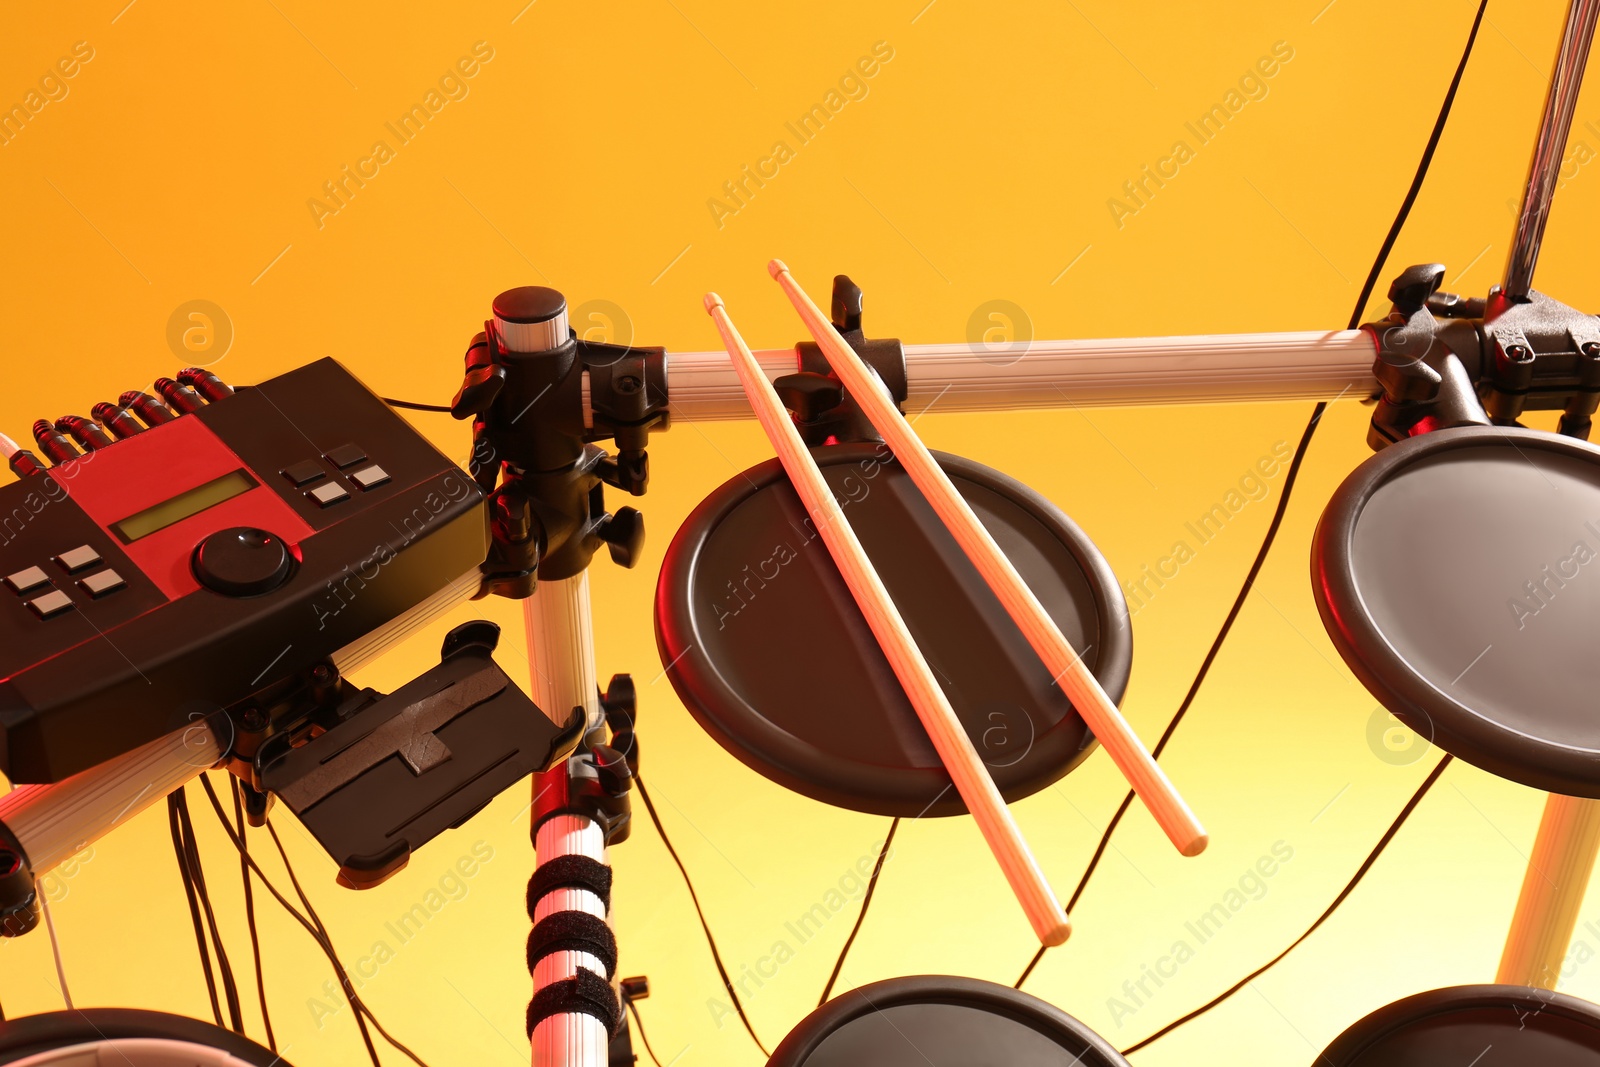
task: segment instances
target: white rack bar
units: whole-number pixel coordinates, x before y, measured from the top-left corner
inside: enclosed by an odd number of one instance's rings
[[[566,580],[540,580],[533,596],[523,601],[530,669],[530,691],[536,704],[558,723],[563,723],[573,707],[585,707],[590,730],[602,721],[594,664],[592,615],[587,571]],[[608,1061],[610,1036],[601,1021],[585,1013],[554,1015],[539,1022],[531,1037],[533,1067],[604,1067]],[[596,822],[578,815],[556,815],[538,825],[535,841],[537,863],[542,866],[561,856],[580,855],[607,863],[603,831]],[[586,952],[557,952],[537,963],[533,975],[534,991],[573,976],[580,966],[605,976],[601,962]],[[555,910],[577,910],[606,917],[600,901],[591,893],[559,890],[536,901],[536,920]],[[538,817],[538,792],[546,775],[534,776],[534,818]],[[566,774],[560,766],[549,774]]]
[[[1034,342],[1012,345],[948,344],[906,345],[910,413],[930,409],[944,412],[1313,399],[1369,395],[1376,386],[1370,370],[1377,354],[1372,336],[1360,330]],[[671,415],[674,421],[716,421],[754,418],[726,352],[669,352],[666,368]],[[756,351],[755,355],[769,379],[795,371],[797,364],[794,349]]]
[[[17,839],[36,879],[216,764],[222,758],[223,748],[208,722],[198,720],[137,749],[54,784],[18,786],[0,800],[0,821]]]

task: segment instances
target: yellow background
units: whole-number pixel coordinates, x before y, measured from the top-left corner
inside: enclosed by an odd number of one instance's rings
[[[1340,328],[1407,185],[1470,24],[1473,4],[1311,0],[1193,5],[898,0],[777,5],[661,0],[340,7],[285,0],[209,5],[117,0],[8,10],[0,43],[0,103],[19,101],[80,39],[95,56],[0,154],[5,241],[0,427],[20,439],[34,418],[85,410],[183,365],[165,341],[169,314],[194,298],[225,308],[236,337],[216,371],[244,384],[332,354],[386,395],[446,401],[459,381],[461,351],[500,289],[537,282],[624,308],[637,341],[684,351],[716,347],[699,295],[716,287],[756,347],[791,345],[802,331],[761,265],[780,254],[820,300],[838,270],[866,287],[869,332],[914,342],[959,341],[983,301],[1013,300],[1043,338]],[[1027,986],[1125,1046],[1208,999],[1287,945],[1326,906],[1438,756],[1386,763],[1368,742],[1374,705],[1322,635],[1307,582],[1307,544],[1322,502],[1366,452],[1367,408],[1347,399],[1330,410],[1263,578],[1164,762],[1214,835],[1203,858],[1182,860],[1136,809],[1076,912],[1075,938],[1045,961]],[[1541,802],[1532,791],[1456,765],[1337,916],[1285,962],[1216,1011],[1136,1056],[1141,1066],[1303,1062],[1375,1006],[1432,987],[1491,979]],[[645,772],[734,972],[752,965],[882,837],[888,821],[825,808],[759,779],[700,732],[660,675],[649,612],[661,553],[686,512],[717,484],[770,454],[753,423],[681,426],[654,441],[648,548],[637,570],[594,566],[600,675],[632,670],[639,683]],[[402,875],[364,895],[336,889],[330,861],[282,815],[290,847],[339,946],[352,963],[481,839],[494,857],[362,990],[387,1025],[434,1065],[526,1062],[523,886],[532,868],[521,789],[422,852]],[[978,415],[929,412],[917,425],[928,442],[1016,475],[1061,505],[1098,543],[1123,580],[1156,560],[1275,443],[1296,441],[1310,403]],[[1450,286],[1481,295],[1499,276],[1563,4],[1494,4],[1428,183],[1380,285],[1413,260],[1446,261]],[[78,1002],[209,1014],[160,809],[106,840],[54,891],[67,974]],[[1034,950],[1027,927],[969,821],[906,824],[842,985],[919,972],[1013,981]],[[761,1063],[741,1027],[707,1008],[721,990],[678,874],[644,819],[615,855],[622,974],[649,974],[655,994],[641,1006],[657,1053],[686,1067]],[[1127,715],[1153,741],[1179,702],[1261,539],[1282,475],[1139,614]],[[348,1012],[314,1021],[328,971],[302,932],[264,906],[267,980],[280,1041],[301,1066],[361,1062]],[[1025,833],[1064,896],[1123,790],[1099,755],[1064,782],[1015,806]],[[1280,40],[1295,52],[1254,101],[1120,229],[1106,205]],[[880,40],[895,54],[816,139],[719,229],[707,204]],[[495,54],[427,127],[319,229],[307,205],[480,40]],[[1108,1004],[1280,840],[1295,850],[1266,890],[1119,1026]],[[1589,238],[1600,211],[1600,178],[1576,166],[1555,207],[1538,287],[1582,308],[1599,297]],[[812,1007],[853,917],[853,904],[747,1000],[769,1048]],[[42,932],[0,947],[0,997],[13,1015],[61,1006]],[[235,865],[196,795],[210,875],[236,966],[247,959]],[[442,624],[364,674],[362,682],[388,688],[432,662]],[[412,421],[454,456],[466,452],[462,426],[424,413]],[[473,606],[507,627],[508,665],[522,645],[514,604]],[[1575,138],[1599,147],[1600,96],[1581,101]],[[1600,997],[1600,966],[1576,964],[1563,989]]]

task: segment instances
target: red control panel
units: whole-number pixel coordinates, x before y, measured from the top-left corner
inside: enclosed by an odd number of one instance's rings
[[[325,359],[236,392],[205,372],[192,372],[192,385],[164,380],[160,395],[125,393],[120,404],[95,405],[95,420],[72,416],[34,426],[39,449],[50,464],[0,488],[0,769],[14,782],[53,782],[219,709],[229,709],[275,683],[381,634],[444,590],[475,575],[488,550],[483,493],[470,477],[333,359]]]

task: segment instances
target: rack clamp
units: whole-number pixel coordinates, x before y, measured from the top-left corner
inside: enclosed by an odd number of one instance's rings
[[[773,384],[787,407],[794,413],[796,426],[807,446],[815,447],[830,443],[881,442],[881,438],[856,402],[849,395],[816,343],[808,341],[796,344],[799,371],[776,379]],[[876,373],[901,411],[909,393],[904,345],[897,339],[867,339],[862,330],[863,290],[843,274],[834,277],[830,319],[842,336]]]
[[[1391,313],[1384,319],[1361,327],[1373,336],[1379,354],[1373,370],[1381,389],[1367,441],[1375,450],[1417,433],[1460,425],[1516,426],[1525,410],[1562,410],[1558,433],[1587,440],[1600,399],[1600,320],[1533,290],[1522,300],[1509,299],[1497,285],[1483,301],[1440,291],[1445,265],[1433,263],[1411,266],[1390,284]]]
[[[492,544],[479,595],[495,594],[520,600],[531,595],[538,579],[559,580],[580,574],[603,544],[616,563],[629,568],[639,559],[644,533],[642,515],[630,506],[608,513],[604,499],[605,485],[641,497],[649,485],[647,437],[669,425],[665,349],[586,341],[567,329],[564,341],[545,352],[519,352],[509,348],[496,319],[513,318],[535,305],[564,322],[565,302],[560,293],[540,286],[503,292],[495,301],[496,314],[472,340],[465,356],[465,379],[450,407],[456,419],[473,419],[474,446],[469,468],[490,499]],[[612,439],[618,450],[614,456],[594,443]]]
[[[1488,414],[1496,425],[1516,425],[1524,410],[1562,410],[1557,432],[1587,440],[1600,396],[1600,320],[1531,289],[1524,300],[1511,300],[1497,287],[1491,291],[1481,325],[1486,353],[1478,386]]]
[[[1372,370],[1380,389],[1368,433],[1368,445],[1376,451],[1415,434],[1450,426],[1487,425],[1489,421],[1477,398],[1472,373],[1480,361],[1481,339],[1469,320],[1455,316],[1468,305],[1457,296],[1439,291],[1447,268],[1441,263],[1426,263],[1407,268],[1389,285],[1390,312],[1384,319],[1360,327],[1372,336],[1378,353]]]
[[[0,823],[0,937],[8,938],[22,936],[37,927],[40,918],[41,904],[37,883],[23,849],[10,830]]]
[[[636,691],[630,674],[614,675],[599,700],[605,712],[605,726],[590,731],[564,763],[565,772],[542,778],[531,827],[533,838],[537,840],[538,829],[547,819],[559,815],[575,815],[589,819],[601,828],[607,847],[626,841],[632,832],[631,790],[638,767],[638,749],[635,733]]]
[[[631,1011],[638,1011],[632,1006],[639,1000],[647,999],[650,995],[649,977],[641,975],[622,978],[617,983],[620,1010],[625,1017]],[[608,1067],[634,1067],[638,1060],[634,1050],[630,1026],[622,1025],[613,1037],[608,1050]]]

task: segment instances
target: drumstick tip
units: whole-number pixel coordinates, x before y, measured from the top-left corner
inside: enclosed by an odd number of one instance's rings
[[[703,305],[708,314],[724,306],[722,299],[716,292],[707,292],[703,299]]]
[[[1063,918],[1063,920],[1042,933],[1040,937],[1041,944],[1047,947],[1058,947],[1065,943],[1071,936],[1072,930],[1070,919]]]
[[[782,260],[774,258],[770,260],[767,266],[770,275],[776,280],[781,273],[788,273],[789,269]]]

